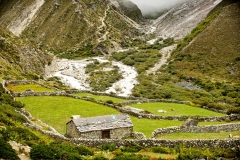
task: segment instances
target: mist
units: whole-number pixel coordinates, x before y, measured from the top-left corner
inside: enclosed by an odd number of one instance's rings
[[[155,16],[159,15],[169,9],[175,6],[184,2],[189,1],[189,0],[157,0],[130,0],[138,6],[142,12],[142,13],[145,17],[150,15]]]

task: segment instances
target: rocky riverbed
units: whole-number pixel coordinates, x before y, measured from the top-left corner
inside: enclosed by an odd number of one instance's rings
[[[46,78],[55,77],[53,76],[59,77],[64,84],[73,88],[81,90],[87,90],[91,91],[91,88],[87,79],[89,78],[89,74],[86,74],[85,71],[87,65],[94,62],[94,60],[98,60],[101,63],[110,61],[103,57],[94,57],[96,58],[92,58],[80,60],[55,59],[54,59],[51,64],[51,65],[46,66],[45,71],[45,76]],[[118,62],[112,61],[112,66],[115,66],[119,67],[119,72],[123,77],[123,78],[116,82],[104,92],[107,93],[114,93],[120,96],[126,96],[124,97],[130,96],[134,87],[134,85],[138,83],[136,79],[137,75],[138,75],[134,67],[132,67],[125,65],[120,62]]]

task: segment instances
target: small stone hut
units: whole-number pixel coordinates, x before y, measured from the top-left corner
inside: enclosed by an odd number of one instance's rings
[[[117,114],[113,115],[109,115],[101,116],[86,118],[82,118],[79,116],[73,116],[71,121],[69,121],[66,125],[66,132],[67,136],[75,138],[90,139],[122,139],[122,138],[131,136],[133,131],[133,126],[132,122],[130,118],[127,114]]]

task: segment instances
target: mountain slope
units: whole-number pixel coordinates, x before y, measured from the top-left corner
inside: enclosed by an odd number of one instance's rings
[[[21,35],[17,28],[12,32],[22,36],[25,40],[43,47],[44,49],[53,50],[58,54],[69,49],[71,51],[66,54],[81,54],[78,52],[87,52],[87,55],[105,54],[109,51],[120,48],[121,44],[128,43],[129,39],[135,35],[139,34],[138,30],[132,24],[125,20],[124,14],[137,21],[141,21],[142,16],[140,10],[134,4],[127,0],[108,1],[109,0],[89,0],[77,1],[79,0],[67,1],[58,0],[56,1],[46,1],[43,3],[37,3],[37,1],[26,1],[26,0],[19,2],[15,0],[9,1],[4,0],[0,2],[2,4],[0,8],[0,21],[3,27],[13,30],[14,26],[20,21],[27,21],[20,30],[24,30]],[[35,7],[34,11],[30,10]],[[115,5],[119,6],[117,9]]]
[[[179,74],[186,75],[186,76],[211,78],[213,80],[223,81],[225,80],[230,81],[239,82],[240,78],[240,65],[239,61],[240,57],[240,4],[239,2],[233,3],[226,6],[217,8],[215,14],[220,11],[219,16],[212,21],[207,28],[200,33],[193,41],[180,52],[175,54],[173,57],[174,59],[171,63]],[[199,25],[195,30],[202,28]]]
[[[208,14],[215,6],[221,2],[221,0],[191,0],[173,8],[160,17],[154,22],[154,26],[156,27],[156,31],[155,32],[157,36],[166,38],[168,37],[172,37],[176,39],[181,39],[191,32],[192,29],[200,22],[205,19]]]
[[[22,41],[22,40],[15,36],[11,33],[0,27],[0,80],[1,78],[8,79],[16,79],[14,78],[21,79],[27,77],[31,79],[33,78],[37,78],[37,75],[43,75],[45,65],[51,62],[52,56],[48,53],[32,46],[30,46]]]

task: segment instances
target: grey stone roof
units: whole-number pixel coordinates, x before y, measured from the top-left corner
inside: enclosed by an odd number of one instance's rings
[[[74,119],[72,120],[75,125],[79,131],[80,132],[86,132],[100,130],[106,130],[120,128],[133,127],[132,121],[131,121],[130,117],[126,114],[114,114],[116,115],[111,115],[101,116],[86,118],[80,118]]]

